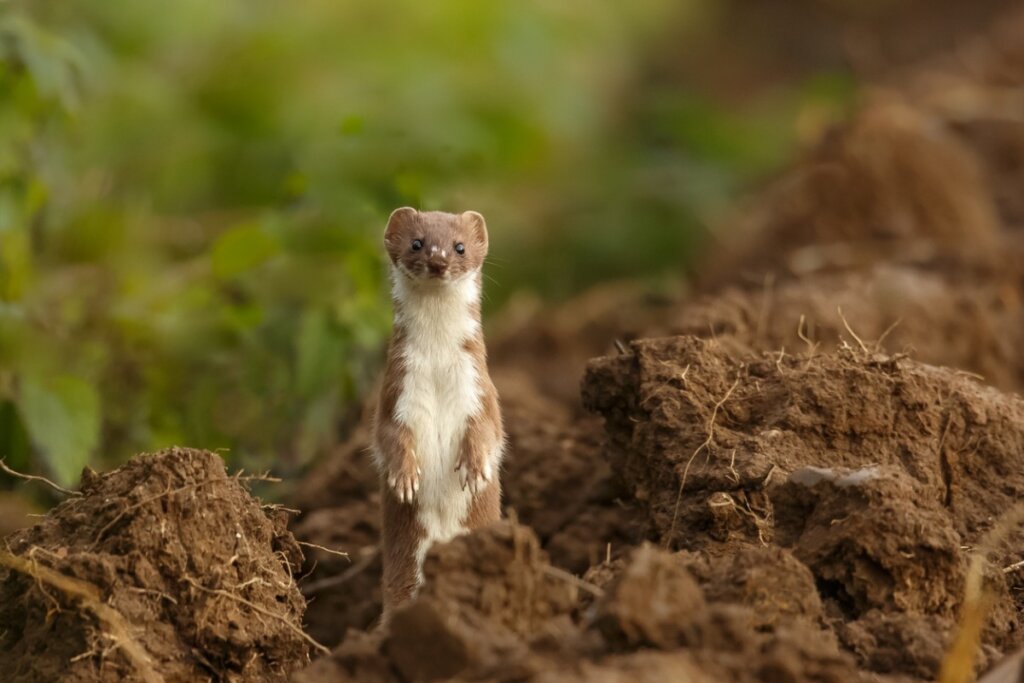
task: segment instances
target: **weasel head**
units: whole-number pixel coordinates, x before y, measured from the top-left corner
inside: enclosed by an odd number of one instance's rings
[[[393,266],[397,272],[412,281],[424,284],[441,284],[459,281],[481,269],[488,250],[487,230],[483,216],[475,211],[468,211],[458,214],[439,212],[421,212],[408,207],[395,210],[390,216],[384,238],[386,250]]]

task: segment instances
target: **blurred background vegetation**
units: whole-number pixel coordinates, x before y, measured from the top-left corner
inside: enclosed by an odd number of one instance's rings
[[[391,320],[380,236],[388,212],[398,205],[484,212],[493,234],[487,309],[492,313],[512,296],[564,298],[599,280],[678,277],[693,262],[722,211],[749,185],[780,168],[799,145],[842,116],[870,59],[857,67],[843,47],[849,20],[882,36],[892,11],[909,3],[772,2],[645,0],[628,3],[312,0],[180,0],[176,3],[0,1],[0,453],[14,467],[73,484],[83,465],[108,466],[136,453],[177,443],[226,450],[234,466],[294,471],[331,445],[375,375]],[[909,39],[902,35],[890,42],[905,53]]]

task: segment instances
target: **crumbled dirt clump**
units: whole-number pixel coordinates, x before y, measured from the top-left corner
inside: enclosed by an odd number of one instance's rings
[[[614,651],[641,647],[652,647],[669,650],[685,646],[698,646],[703,636],[701,626],[709,620],[707,605],[699,585],[676,558],[646,545],[635,551],[630,561],[606,589],[606,594],[597,606],[597,614],[594,625]]]
[[[367,638],[354,633],[330,658],[321,661],[298,677],[297,681],[346,680],[346,675],[356,680],[444,680],[461,675],[479,675],[500,671],[507,677],[516,666],[509,664],[530,653],[530,643],[538,640],[541,651],[545,639],[563,642],[562,634],[571,629],[569,617],[578,600],[578,586],[572,576],[551,567],[534,534],[527,527],[503,521],[492,526],[433,547],[424,563],[424,584],[415,601],[393,613],[387,629]],[[390,678],[376,678],[389,671]]]
[[[759,631],[773,627],[792,619],[803,618],[809,623],[824,624],[824,613],[813,575],[789,550],[774,546],[752,545],[735,545],[728,553],[718,554],[680,552],[680,557],[689,571],[699,582],[708,600],[717,602],[749,606],[750,626]]]
[[[606,649],[619,652],[651,647],[668,651],[684,648],[689,651],[702,672],[712,675],[712,680],[741,680],[843,681],[859,679],[851,657],[840,653],[833,638],[819,626],[803,620],[784,617],[775,625],[755,628],[756,618],[749,607],[710,601],[687,569],[687,557],[682,553],[675,555],[643,545],[633,552],[621,571],[610,583],[596,607],[596,615],[589,626],[603,634]]]
[[[874,608],[890,611],[911,611],[953,616],[958,605],[966,567],[960,550],[961,538],[953,529],[953,520],[934,497],[898,467],[872,467],[846,472],[811,467],[795,471],[785,485],[773,489],[779,543],[793,547],[795,556],[812,571],[825,598],[845,614],[857,617]]]
[[[28,562],[27,569],[0,568],[0,668],[3,681],[104,681],[147,680],[145,668],[128,656],[133,641],[144,660],[167,681],[285,681],[290,673],[308,662],[310,648],[301,626],[305,603],[292,577],[303,561],[302,551],[286,528],[285,515],[254,500],[240,479],[227,476],[221,457],[209,452],[177,448],[136,458],[106,475],[84,472],[80,495],[69,499],[51,511],[43,520],[4,539],[11,554]],[[72,578],[92,599],[73,598],[47,575]],[[101,614],[125,626],[125,633],[113,634]]]
[[[544,634],[546,627],[560,616],[565,623],[577,600],[577,585],[559,575],[553,574],[534,534],[527,527],[501,522],[481,533],[473,534],[437,547],[428,554],[423,568],[425,584],[417,600],[412,605],[394,613],[384,648],[406,680],[434,680],[455,675],[466,669],[499,668],[530,640]]]
[[[871,610],[857,620],[840,625],[837,629],[839,637],[845,648],[854,653],[861,665],[867,670],[889,672],[897,671],[922,679],[931,679],[939,669],[942,657],[951,638],[954,627],[954,621],[942,616],[908,613],[888,613],[877,610]]]

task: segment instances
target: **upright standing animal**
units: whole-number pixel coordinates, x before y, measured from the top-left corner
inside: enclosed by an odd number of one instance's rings
[[[422,564],[429,546],[500,519],[499,473],[505,440],[497,392],[488,373],[480,316],[483,265],[488,249],[488,233],[483,215],[473,211],[456,214],[401,208],[392,212],[383,238],[391,266],[394,325],[379,402],[374,421],[373,451],[382,479],[383,516],[382,535],[384,618],[414,595],[422,579]]]

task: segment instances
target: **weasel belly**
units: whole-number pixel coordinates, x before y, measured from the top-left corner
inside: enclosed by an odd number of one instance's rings
[[[463,490],[459,474],[455,471],[462,441],[469,419],[480,410],[481,402],[477,375],[472,359],[462,349],[460,344],[457,350],[433,348],[408,349],[405,358],[407,368],[404,385],[396,406],[397,417],[410,429],[413,436],[417,461],[421,470],[420,485],[416,500],[417,516],[425,535],[417,554],[418,565],[433,542],[446,541],[466,530],[464,526],[472,495],[468,489]]]

